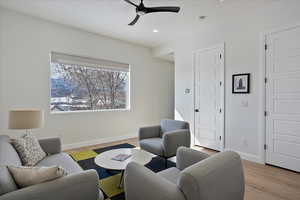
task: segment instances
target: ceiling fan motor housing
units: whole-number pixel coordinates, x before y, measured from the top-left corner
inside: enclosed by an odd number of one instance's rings
[[[136,13],[140,16],[147,14],[143,11],[137,11]]]
[[[145,7],[143,3],[143,0],[140,1],[142,2],[138,5],[134,3],[129,0],[123,0],[126,2],[136,7],[136,14],[137,14],[135,18],[129,25],[135,25],[138,20],[139,20],[140,16],[142,16],[149,13],[160,12],[173,12],[178,13],[180,9],[180,7]]]
[[[146,9],[143,3],[142,3],[137,7],[136,8],[136,13],[141,16],[147,14]]]

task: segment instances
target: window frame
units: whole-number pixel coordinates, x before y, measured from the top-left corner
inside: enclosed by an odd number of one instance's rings
[[[68,114],[87,113],[107,112],[127,112],[131,111],[131,73],[132,73],[130,64],[126,64],[124,65],[128,65],[128,72],[127,70],[128,76],[128,80],[127,82],[128,86],[128,90],[126,98],[126,108],[110,109],[106,109],[88,110],[84,110],[64,111],[51,111],[51,107],[52,89],[52,81],[51,83],[52,75],[51,68],[52,60],[51,58],[53,54],[58,52],[52,52],[50,53],[49,72],[49,103],[48,105],[49,113],[55,115],[59,114],[60,115]],[[61,53],[57,53],[59,54],[77,57],[81,57],[86,59],[97,60],[102,60],[102,59],[91,58],[89,57],[85,57],[74,55]],[[120,63],[115,61],[103,60],[105,61],[111,62],[114,63]],[[86,66],[84,67],[93,68],[98,68],[94,66]],[[106,69],[104,66],[102,69]],[[101,67],[98,67],[99,68],[101,69]],[[83,65],[78,65],[81,66]]]

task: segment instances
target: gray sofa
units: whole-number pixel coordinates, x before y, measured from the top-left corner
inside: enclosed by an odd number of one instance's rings
[[[166,119],[162,119],[160,125],[148,127],[144,127],[139,129],[139,142],[141,149],[142,149],[166,159],[175,156],[177,149],[181,146],[190,147],[190,135],[189,124],[188,122]]]
[[[129,163],[126,168],[124,177],[125,181],[125,188],[126,200],[209,200],[243,200],[244,194],[244,177],[242,165],[240,157],[236,152],[227,152],[219,153],[209,157],[207,154],[184,147],[180,147],[177,152],[176,169],[175,167],[167,169],[156,174],[147,168],[136,163]]]
[[[81,168],[68,154],[61,152],[61,142],[59,138],[52,138],[39,140],[41,146],[48,156],[37,164],[37,166],[49,166],[58,165],[62,167],[67,171],[68,175],[64,177],[51,181],[20,189],[18,188],[6,167],[7,165],[22,166],[21,161],[17,153],[14,148],[10,143],[10,138],[4,135],[0,135],[0,200],[68,200],[66,199],[74,200],[102,200],[103,196],[98,187],[99,180],[96,170],[91,170],[83,171]]]

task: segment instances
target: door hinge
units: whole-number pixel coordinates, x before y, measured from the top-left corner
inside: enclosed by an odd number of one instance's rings
[[[266,76],[264,80],[266,84],[268,80]]]
[[[264,144],[264,150],[267,150],[267,144]]]
[[[220,108],[219,113],[222,113],[222,109],[221,110]]]
[[[221,141],[222,140],[222,136],[219,136],[219,140]]]
[[[222,86],[222,81],[220,81],[220,86]]]
[[[265,45],[265,50],[269,49],[268,48],[268,45],[266,43]]]
[[[220,54],[220,59],[222,59],[222,54]]]
[[[268,116],[268,112],[266,111],[264,111],[264,116]]]

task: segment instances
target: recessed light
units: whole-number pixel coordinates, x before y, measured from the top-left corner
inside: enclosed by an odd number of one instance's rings
[[[225,0],[219,0],[219,2],[223,3]]]
[[[199,19],[202,20],[206,19],[206,16],[199,16]]]
[[[153,33],[158,33],[159,31],[157,29],[153,29]]]

